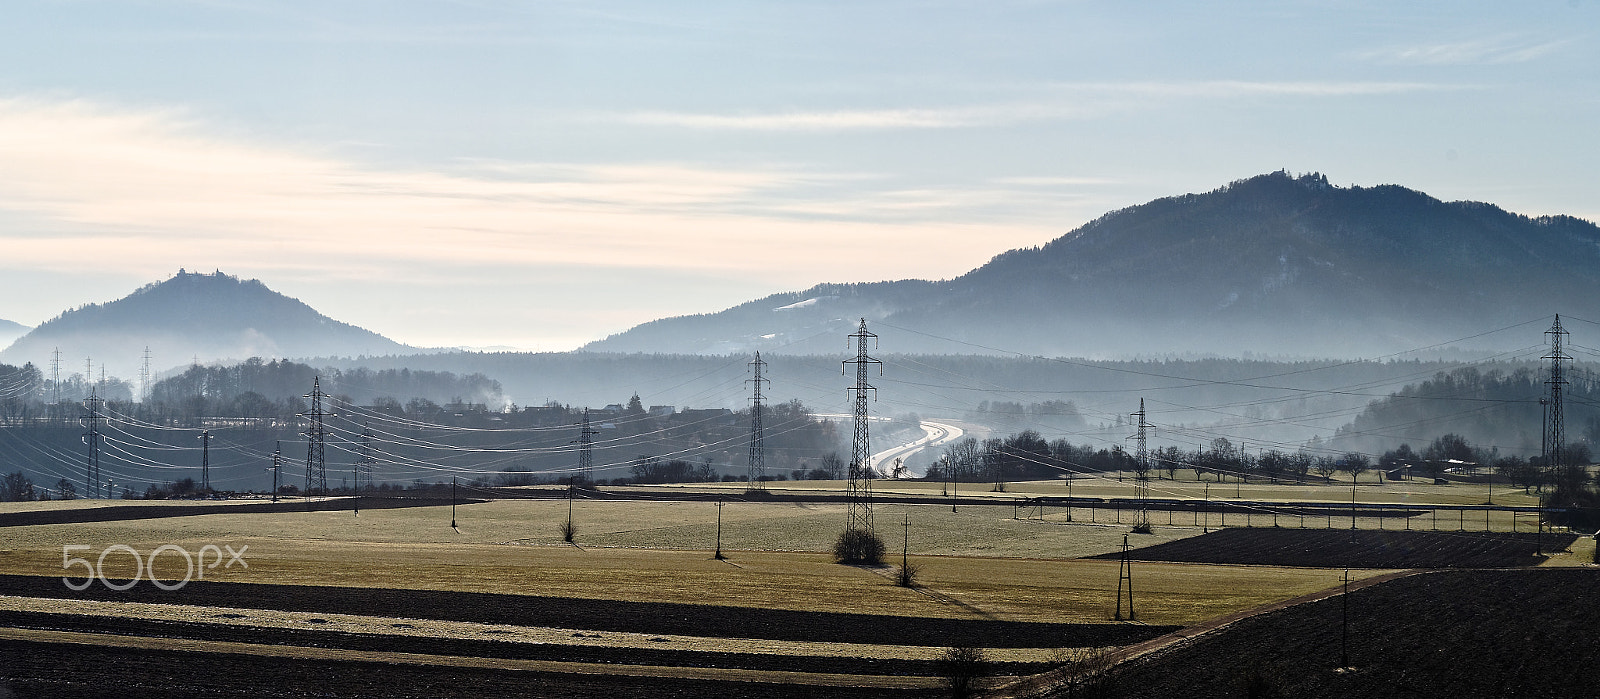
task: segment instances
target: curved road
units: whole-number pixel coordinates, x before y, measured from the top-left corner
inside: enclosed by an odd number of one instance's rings
[[[871,462],[875,472],[886,474],[892,471],[895,458],[905,460],[927,448],[937,448],[956,441],[965,436],[965,430],[953,424],[923,420],[920,425],[925,434],[923,438],[912,442],[900,444],[883,450],[872,455]]]

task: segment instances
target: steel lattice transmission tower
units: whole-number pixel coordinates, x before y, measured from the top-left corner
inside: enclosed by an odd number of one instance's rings
[[[209,493],[210,489],[209,480],[209,444],[211,440],[211,436],[209,430],[203,430],[199,438],[202,443],[202,470],[201,489]]]
[[[856,343],[857,354],[855,359],[842,362],[846,366],[854,364],[856,368],[856,385],[848,389],[854,400],[854,433],[852,443],[852,458],[849,465],[847,494],[848,508],[847,531],[861,531],[870,535],[874,533],[871,498],[873,476],[869,433],[868,392],[872,392],[875,400],[877,390],[867,382],[869,365],[877,364],[882,375],[882,362],[868,356],[867,339],[877,340],[877,336],[869,332],[864,318],[862,318],[857,332],[848,337]]]
[[[372,479],[372,471],[376,460],[372,455],[371,443],[372,435],[369,423],[365,423],[361,438],[360,455],[354,469],[354,492],[358,494],[362,492],[364,483],[370,486]]]
[[[748,489],[764,491],[766,487],[765,481],[766,475],[764,466],[763,401],[762,389],[764,381],[770,385],[770,381],[763,377],[763,370],[766,365],[757,351],[754,361],[748,363],[753,372],[753,378],[746,380],[753,383],[753,392],[751,414],[751,433],[748,460]]]
[[[1547,416],[1544,439],[1548,451],[1546,467],[1552,476],[1560,477],[1562,468],[1566,466],[1566,447],[1564,442],[1563,387],[1566,383],[1564,363],[1572,360],[1564,351],[1565,338],[1569,333],[1564,330],[1557,315],[1551,328],[1545,334],[1549,336],[1550,352],[1543,359],[1550,360],[1549,376],[1547,381],[1548,395]]]
[[[579,468],[573,482],[588,483],[592,481],[592,438],[599,433],[591,428],[589,410],[586,406],[583,412],[580,435],[577,441],[579,445]]]
[[[51,411],[53,416],[64,421],[66,416],[60,414],[61,392],[61,378],[60,374],[61,362],[61,354],[58,347],[52,351],[51,370],[51,377],[53,392],[53,400]]]
[[[311,420],[304,434],[308,441],[308,449],[306,465],[306,484],[305,488],[307,496],[327,494],[325,454],[326,428],[323,420],[331,414],[323,409],[323,399],[327,395],[320,391],[320,377],[315,377],[313,391],[305,397],[311,400],[309,410],[301,415]]]
[[[1149,424],[1146,420],[1145,404],[1141,397],[1139,411],[1130,415],[1136,419],[1135,448],[1134,462],[1135,472],[1135,496],[1138,506],[1133,529],[1138,532],[1148,532],[1151,528],[1148,509],[1150,466],[1147,440]]]
[[[147,403],[150,399],[150,395],[152,379],[151,364],[152,355],[148,345],[143,352],[143,360],[140,372],[140,402]]]
[[[101,414],[103,401],[91,389],[91,394],[84,402],[86,412],[80,419],[88,431],[82,436],[87,449],[85,483],[85,495],[92,498],[101,496],[100,448],[101,440],[100,426],[105,419]]]

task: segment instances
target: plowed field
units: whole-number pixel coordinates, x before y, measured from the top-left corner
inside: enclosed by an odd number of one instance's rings
[[[1480,568],[1534,566],[1546,560],[1539,552],[1559,551],[1571,545],[1577,537],[1571,534],[1545,534],[1541,539],[1532,534],[1400,531],[1235,528],[1132,550],[1129,557],[1143,561],[1329,568],[1346,567],[1376,569],[1415,568]],[[1091,558],[1116,559],[1122,554],[1104,554]]]

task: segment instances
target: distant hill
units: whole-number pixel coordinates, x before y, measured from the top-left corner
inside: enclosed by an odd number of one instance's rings
[[[591,351],[706,353],[774,351],[840,353],[857,318],[865,316],[890,352],[984,352],[988,348],[1044,355],[1119,356],[1187,353],[1367,356],[1415,348],[1561,313],[1600,319],[1600,227],[1569,216],[1527,217],[1478,202],[1444,202],[1401,186],[1337,187],[1318,174],[1295,176],[1280,172],[1241,180],[1207,193],[1169,197],[1110,213],[1040,247],[1009,251],[955,280],[820,285],[804,291],[775,295],[715,313],[653,321],[583,347]],[[1463,346],[1507,349],[1540,343],[1542,327],[1514,335],[1483,338]]]
[[[223,274],[180,273],[170,279],[146,286],[121,299],[106,304],[91,304],[66,312],[38,326],[0,352],[0,361],[18,364],[29,361],[45,367],[54,349],[60,348],[65,372],[82,369],[84,358],[91,358],[126,378],[137,373],[145,347],[149,347],[158,368],[186,364],[197,357],[202,361],[246,359],[250,357],[285,358],[413,353],[417,350],[364,329],[327,318],[298,300],[274,292],[258,280],[244,280]]]
[[[8,344],[28,332],[31,328],[12,321],[0,319],[0,345]]]

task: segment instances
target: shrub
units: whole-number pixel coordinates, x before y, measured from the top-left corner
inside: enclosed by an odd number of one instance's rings
[[[1058,650],[1051,661],[1060,665],[1064,681],[1060,686],[1060,695],[1068,699],[1094,699],[1112,695],[1112,674],[1115,664],[1107,648],[1079,647]]]
[[[905,563],[898,571],[896,578],[896,585],[909,588],[917,586],[917,577],[920,571],[920,567],[917,564]]]
[[[971,646],[959,645],[947,648],[937,661],[938,671],[944,679],[951,696],[960,699],[974,695],[974,681],[988,672],[988,660],[983,649]]]
[[[874,565],[881,564],[885,550],[885,544],[873,533],[857,529],[848,529],[840,535],[834,546],[834,554],[837,562],[848,564],[865,564]]]

